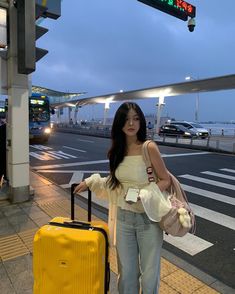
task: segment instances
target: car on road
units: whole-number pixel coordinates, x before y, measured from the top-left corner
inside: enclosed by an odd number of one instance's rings
[[[206,129],[201,125],[197,123],[193,122],[181,121],[173,121],[169,124],[178,125],[180,125],[188,129],[188,130],[192,130],[198,133],[198,137],[204,139],[209,137],[209,133],[207,129]]]
[[[159,132],[159,136],[170,136],[181,137],[192,138],[196,138],[198,137],[198,133],[194,130],[187,129],[186,127],[180,125],[170,124],[166,124],[161,126]]]

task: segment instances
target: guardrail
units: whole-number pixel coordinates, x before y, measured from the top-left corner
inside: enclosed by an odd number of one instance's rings
[[[166,145],[178,146],[196,149],[204,150],[208,150],[222,152],[226,152],[235,154],[235,136],[225,136],[219,135],[221,136],[212,135],[205,139],[197,138],[193,138],[171,137],[165,136],[161,137],[155,134],[153,130],[147,130],[147,135],[148,139],[152,139],[159,144]],[[84,126],[63,124],[59,124],[54,126],[54,130],[63,132],[80,134],[84,135],[101,137],[110,138],[111,132],[111,126]]]

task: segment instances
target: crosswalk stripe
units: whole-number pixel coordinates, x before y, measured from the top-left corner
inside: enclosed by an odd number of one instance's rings
[[[36,158],[40,160],[45,160],[43,161],[59,159],[65,158],[63,159],[78,158],[75,156],[70,154],[64,153],[65,152],[58,150],[60,151],[44,151],[30,152],[29,155]]]
[[[217,193],[195,187],[187,185],[181,183],[182,188],[187,192],[193,193],[198,195],[206,197],[211,199],[220,201],[231,205],[235,205],[235,198],[229,197],[222,194]]]
[[[210,175],[223,178],[231,180],[235,180],[235,176],[232,176],[219,173],[207,171],[205,171],[200,173]]]
[[[219,170],[230,172],[233,173],[235,173],[235,170],[233,169],[223,168]]]
[[[93,161],[77,162],[73,163],[59,164],[49,165],[35,166],[31,168],[36,169],[38,170],[41,169],[47,169],[47,168],[49,169],[65,167],[80,166],[85,165],[89,165],[103,163],[107,163],[110,161],[108,160],[96,160],[98,161]]]
[[[191,175],[187,174],[183,175],[180,175],[179,177],[192,180],[194,181],[198,181],[199,182],[208,184],[220,187],[232,190],[235,190],[235,185],[233,185],[225,183],[212,180],[204,178]]]
[[[58,150],[60,151],[48,151],[48,153],[54,156],[58,156],[58,158],[63,158],[67,159],[72,158],[77,158],[77,157],[70,154],[64,153],[65,152]]]
[[[194,211],[195,215],[212,222],[228,228],[234,230],[235,230],[235,218],[234,218],[218,212],[205,208],[192,203],[190,203],[190,206],[193,211]]]
[[[192,256],[193,256],[210,247],[214,245],[214,244],[203,239],[194,235],[190,234],[186,234],[185,236],[181,237],[175,237],[168,235],[164,234],[164,240],[168,243],[191,255]]]
[[[202,155],[208,154],[211,152],[195,152],[191,153],[186,153],[170,154],[162,154],[162,157],[176,157],[187,156]]]
[[[64,148],[77,151],[80,152],[86,153],[88,151],[83,150],[70,147],[66,146],[63,146],[63,148]]]
[[[61,187],[66,188],[70,188],[71,186],[71,184],[76,183],[80,183],[82,181],[83,177],[83,172],[79,171],[75,171],[77,172],[74,172],[71,178],[69,183],[67,184],[61,185]]]
[[[28,145],[32,148],[34,148],[38,150],[50,150],[53,148],[46,146],[42,145],[38,145],[34,144],[36,145]]]
[[[29,155],[36,158],[40,160],[46,160],[44,155],[40,154],[36,152],[29,152]]]

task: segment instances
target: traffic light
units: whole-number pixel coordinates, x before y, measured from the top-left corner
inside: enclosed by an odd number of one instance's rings
[[[54,0],[16,0],[15,4],[17,11],[17,37],[18,47],[17,51],[18,59],[18,73],[23,74],[29,74],[35,71],[36,67],[36,62],[46,55],[48,52],[48,50],[36,47],[36,40],[48,32],[48,29],[41,26],[37,25],[37,20],[42,17],[44,18],[48,17],[51,18],[56,19],[60,16],[61,6],[61,1],[59,0],[55,2]]]

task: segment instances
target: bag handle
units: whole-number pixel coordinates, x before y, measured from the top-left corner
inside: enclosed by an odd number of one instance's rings
[[[71,186],[71,220],[74,221],[75,217],[75,197],[74,190],[78,184],[77,183],[73,183]],[[88,222],[91,222],[91,199],[92,197],[90,189],[88,189]]]

